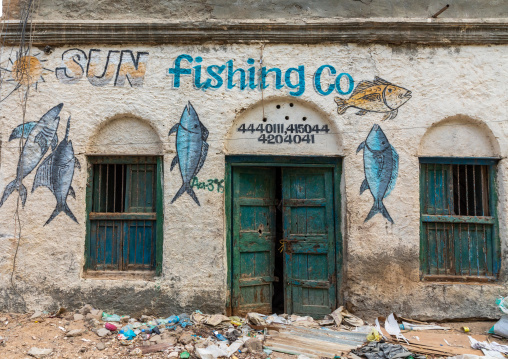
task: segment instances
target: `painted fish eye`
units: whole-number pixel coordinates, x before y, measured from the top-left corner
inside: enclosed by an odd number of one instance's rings
[[[387,89],[389,90],[387,91],[391,93],[392,91],[392,89]]]
[[[385,141],[382,141],[381,144],[384,145],[385,143]]]

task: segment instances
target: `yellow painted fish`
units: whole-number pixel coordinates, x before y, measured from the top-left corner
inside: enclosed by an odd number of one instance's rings
[[[396,117],[398,112],[398,108],[408,101],[411,97],[411,91],[393,84],[376,76],[373,82],[369,81],[363,81],[359,83],[352,93],[349,99],[344,99],[337,97],[334,99],[338,106],[337,112],[342,116],[350,106],[361,110],[355,114],[362,116],[369,112],[385,113],[383,120],[392,119]]]

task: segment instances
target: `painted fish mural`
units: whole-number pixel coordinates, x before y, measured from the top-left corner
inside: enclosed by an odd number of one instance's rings
[[[38,122],[31,122],[23,124],[15,128],[9,138],[9,141],[21,137],[26,138],[19,159],[17,169],[16,178],[6,186],[0,202],[0,208],[15,189],[19,191],[23,208],[26,202],[27,192],[26,187],[22,184],[22,180],[35,169],[47,151],[50,146],[54,151],[58,143],[57,131],[60,119],[59,115],[64,103],[54,107],[44,114]]]
[[[201,122],[196,112],[189,101],[183,112],[179,123],[173,126],[169,132],[168,136],[176,132],[176,149],[177,155],[173,160],[171,164],[170,171],[178,164],[179,166],[183,184],[170,203],[174,202],[186,191],[199,206],[199,201],[191,185],[191,181],[198,173],[205,162],[208,151],[208,144],[206,143],[209,133],[207,129]]]
[[[360,195],[367,189],[369,189],[374,199],[374,203],[370,211],[365,220],[365,222],[371,219],[375,214],[380,213],[390,222],[394,223],[385,206],[382,200],[387,197],[394,188],[398,174],[398,163],[399,157],[395,149],[389,142],[386,136],[379,125],[375,124],[369,133],[366,140],[358,146],[357,153],[363,149],[364,169],[365,177],[360,189]]]
[[[74,222],[79,223],[66,203],[69,194],[75,199],[75,192],[71,185],[73,178],[75,167],[81,168],[80,163],[74,155],[72,143],[68,139],[71,117],[69,117],[67,124],[65,137],[58,145],[55,151],[45,159],[36,171],[32,192],[40,186],[44,186],[48,187],[55,197],[57,202],[56,207],[50,217],[44,225],[48,224],[62,211],[70,217]]]
[[[352,93],[349,99],[335,98],[338,107],[337,111],[340,115],[344,114],[349,107],[358,108],[360,111],[355,114],[362,116],[369,112],[385,113],[383,120],[393,119],[397,116],[398,108],[407,102],[411,97],[411,91],[391,83],[376,76],[373,82],[369,81],[363,81],[359,83]]]

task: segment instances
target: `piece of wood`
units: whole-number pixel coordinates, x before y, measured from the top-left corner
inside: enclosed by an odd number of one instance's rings
[[[169,348],[173,347],[174,345],[170,343],[160,343],[158,344],[146,346],[139,346],[135,348],[133,348],[133,350],[139,348],[142,352],[143,356],[145,354],[159,352],[166,350]]]

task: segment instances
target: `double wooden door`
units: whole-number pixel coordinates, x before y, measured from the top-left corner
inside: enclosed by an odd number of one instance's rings
[[[333,168],[285,167],[281,169],[281,191],[277,191],[276,176],[276,167],[242,167],[233,167],[232,185],[232,232],[232,301],[233,311],[238,314],[249,312],[272,313],[273,281],[284,281],[284,308],[286,313],[320,317],[331,312],[336,306],[336,237],[334,199],[334,187]],[[283,251],[284,278],[274,277],[275,257],[275,250]],[[282,211],[282,231],[277,231],[276,210]],[[278,238],[277,233],[282,233],[282,238]]]

